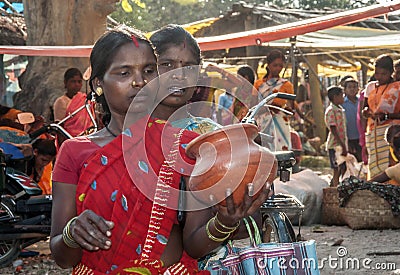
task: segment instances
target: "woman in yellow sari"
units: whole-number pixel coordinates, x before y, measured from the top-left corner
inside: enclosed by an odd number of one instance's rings
[[[368,122],[366,134],[366,144],[369,157],[368,161],[369,165],[368,172],[368,179],[369,179],[382,172],[388,167],[389,161],[389,147],[384,138],[386,129],[391,125],[396,124],[400,124],[400,104],[399,100],[400,86],[400,82],[395,82],[392,76],[394,70],[393,67],[393,61],[391,57],[387,55],[380,55],[375,62],[375,77],[377,81],[373,89],[367,89],[371,91],[365,95],[365,103],[363,113],[363,117],[368,118]]]

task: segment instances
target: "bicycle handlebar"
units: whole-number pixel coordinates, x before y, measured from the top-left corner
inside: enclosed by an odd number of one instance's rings
[[[249,110],[248,114],[243,118],[242,123],[250,123],[254,124],[254,118],[257,113],[258,113],[259,109],[269,102],[276,98],[278,98],[290,100],[295,100],[296,96],[297,95],[292,94],[284,93],[277,92],[279,93],[273,93],[269,95],[262,100],[255,106]]]
[[[37,139],[36,138],[45,133],[57,132],[64,136],[65,138],[69,139],[73,138],[72,137],[63,127],[58,124],[54,123],[50,123],[45,125],[39,129],[29,134],[31,140]]]
[[[273,153],[278,163],[278,173],[280,180],[284,182],[290,180],[290,172],[288,169],[294,166],[296,162],[294,152],[292,151],[278,151]],[[294,100],[296,97],[296,95],[284,93],[273,93],[261,100],[255,107],[251,108],[241,122],[246,123],[256,124],[254,117],[263,106],[270,107],[267,103],[271,101],[276,98],[278,98],[290,100]],[[259,137],[262,143],[263,140],[269,143],[273,143],[274,137],[265,133],[259,133]],[[273,106],[274,109],[281,111],[289,115],[293,115],[293,113],[286,110],[282,108]]]
[[[296,99],[296,95],[295,94],[281,93],[274,93],[278,95],[276,97],[278,98],[290,100],[294,100]]]

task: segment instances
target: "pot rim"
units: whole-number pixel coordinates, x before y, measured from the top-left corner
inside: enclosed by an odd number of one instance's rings
[[[197,137],[188,143],[185,150],[186,154],[190,157],[194,158],[194,154],[191,151],[196,144],[200,141],[206,139],[211,136],[221,133],[230,131],[234,130],[238,128],[243,128],[244,131],[250,131],[250,134],[252,134],[251,138],[254,139],[256,136],[258,132],[258,128],[256,125],[248,123],[237,123],[239,124],[234,124],[223,126],[219,129],[211,132],[205,133]]]

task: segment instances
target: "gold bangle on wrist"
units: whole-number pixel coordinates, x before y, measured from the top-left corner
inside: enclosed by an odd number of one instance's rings
[[[74,222],[77,218],[78,217],[73,217],[75,218],[70,219],[66,225],[63,230],[62,237],[64,242],[68,247],[72,248],[76,248],[80,247],[73,237],[70,231],[70,227],[73,221]]]
[[[234,232],[235,230],[236,232],[237,227],[234,228],[234,229],[226,231],[224,231],[218,228],[216,221],[215,222],[216,218],[214,217],[212,218],[214,227],[216,231],[222,234],[230,234]]]
[[[220,238],[216,237],[210,233],[209,226],[211,222],[214,218],[213,218],[209,220],[206,225],[206,232],[209,239],[216,242],[222,242],[229,238],[230,234],[229,232],[225,237]]]
[[[232,230],[232,232],[236,230],[239,226],[240,224],[240,220],[237,222],[235,226],[231,227],[225,225],[219,221],[217,215],[218,215],[218,211],[217,213],[214,218],[215,218],[216,223],[224,229],[225,229],[229,231],[230,230]]]

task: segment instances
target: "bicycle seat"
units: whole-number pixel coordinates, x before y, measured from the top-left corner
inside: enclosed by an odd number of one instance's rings
[[[276,152],[272,152],[279,163],[280,162],[291,161],[293,159],[295,159],[295,155],[293,151],[274,151]]]

